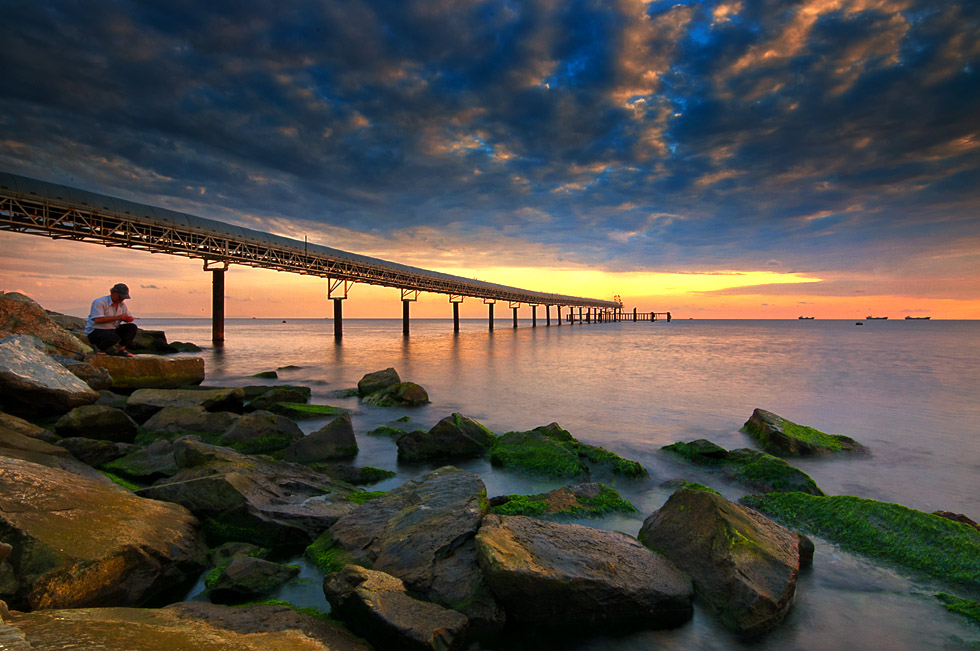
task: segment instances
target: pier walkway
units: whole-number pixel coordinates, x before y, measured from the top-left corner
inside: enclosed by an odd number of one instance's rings
[[[517,328],[517,308],[524,303],[532,308],[532,325],[537,326],[537,306],[545,306],[546,325],[551,325],[551,306],[555,306],[558,326],[562,324],[562,308],[568,308],[568,323],[573,324],[578,309],[578,323],[637,320],[638,314],[624,314],[622,302],[531,291],[422,269],[240,227],[213,220],[16,175],[0,172],[0,230],[183,256],[203,260],[204,271],[212,271],[212,338],[216,343],[224,340],[224,275],[230,264],[235,264],[326,278],[328,299],[334,302],[334,336],[342,337],[343,325],[342,306],[355,282],[400,289],[403,306],[403,332],[409,333],[409,305],[423,292],[446,294],[453,308],[455,330],[459,331],[459,303],[466,298],[480,299],[488,306],[489,326],[493,329],[495,302],[508,302]],[[657,313],[646,313],[646,317],[655,321]]]

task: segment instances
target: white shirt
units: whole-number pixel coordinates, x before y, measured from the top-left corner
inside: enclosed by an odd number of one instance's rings
[[[119,321],[103,323],[95,323],[93,319],[101,317],[110,316],[130,315],[128,309],[123,301],[114,306],[111,299],[111,294],[92,301],[90,312],[85,328],[85,333],[89,334],[96,329],[114,329],[119,325]]]

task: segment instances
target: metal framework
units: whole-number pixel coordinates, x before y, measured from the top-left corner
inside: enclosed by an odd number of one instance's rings
[[[583,307],[616,308],[621,304],[612,301],[530,291],[417,268],[234,226],[225,223],[11,174],[0,172],[0,230],[101,244],[108,247],[123,247],[204,260],[205,269],[226,268],[230,263],[331,279],[332,295],[346,298],[347,281],[398,288],[405,292],[426,292],[448,294],[451,298],[469,296],[489,301]]]

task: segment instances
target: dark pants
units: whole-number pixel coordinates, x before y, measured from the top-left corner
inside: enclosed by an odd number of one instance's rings
[[[124,348],[133,342],[138,329],[136,325],[131,323],[122,323],[114,329],[95,329],[87,336],[91,345],[101,351],[105,351],[117,344]]]

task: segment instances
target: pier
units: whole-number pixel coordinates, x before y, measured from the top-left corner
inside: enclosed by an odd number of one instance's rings
[[[422,292],[445,294],[453,308],[454,331],[459,331],[459,304],[466,298],[481,299],[488,307],[489,329],[494,329],[494,305],[505,301],[513,312],[513,327],[518,328],[518,308],[524,304],[532,309],[532,327],[537,327],[537,307],[544,306],[546,325],[551,326],[551,310],[554,306],[557,325],[562,326],[562,309],[566,309],[568,325],[631,320],[657,320],[659,314],[670,321],[670,313],[625,313],[621,300],[605,300],[531,291],[422,269],[240,227],[217,221],[16,175],[0,172],[0,230],[194,258],[203,261],[203,269],[212,275],[212,340],[218,344],[224,340],[225,272],[234,264],[325,278],[327,299],[333,303],[335,338],[343,336],[343,303],[356,283],[397,288],[401,290],[403,334],[410,333],[410,306]]]

